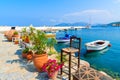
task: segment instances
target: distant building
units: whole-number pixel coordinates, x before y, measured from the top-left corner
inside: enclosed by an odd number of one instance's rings
[[[120,27],[120,23],[116,23],[112,24],[112,26],[116,26]]]
[[[120,27],[120,22],[113,22],[108,25],[115,27]]]

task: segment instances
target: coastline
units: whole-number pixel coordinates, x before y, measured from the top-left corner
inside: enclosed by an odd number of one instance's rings
[[[40,30],[48,30],[46,31],[50,30],[55,31],[59,30],[72,29],[78,29],[87,28],[84,26],[73,26],[75,27],[67,26],[41,26],[37,27],[33,27]],[[0,32],[2,32],[12,29],[10,28],[14,26],[12,26],[0,26]],[[23,28],[26,27],[27,28],[31,26],[15,26],[15,28],[18,32],[19,31]]]
[[[3,30],[3,32],[7,30],[10,30],[12,28],[10,27],[0,27],[0,32],[2,32]],[[58,30],[63,29],[64,30],[65,29],[69,29],[71,27],[53,27],[50,29],[54,29],[54,28]],[[34,27],[37,29],[46,30],[50,28],[51,27]],[[79,60],[82,61],[83,66],[84,65],[88,65],[86,66],[90,67],[90,64],[87,62],[83,60]],[[103,70],[101,74],[107,76],[105,77],[111,78],[110,80],[112,80],[112,79],[110,76],[104,72],[103,73]],[[16,30],[20,31],[23,27],[16,27]],[[101,72],[100,70],[99,72]],[[2,28],[2,29],[1,30],[1,28]]]

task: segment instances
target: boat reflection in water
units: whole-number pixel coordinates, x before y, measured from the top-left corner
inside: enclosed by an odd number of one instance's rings
[[[105,54],[109,49],[109,47],[106,48],[102,50],[98,51],[98,53]]]
[[[85,52],[87,53],[83,55],[85,56],[83,57],[90,58],[101,56],[101,54],[105,54],[109,49],[109,47],[107,47],[99,51],[89,52]]]

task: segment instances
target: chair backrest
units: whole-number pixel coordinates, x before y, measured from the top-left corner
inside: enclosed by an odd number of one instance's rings
[[[15,29],[17,27],[11,27],[11,29]]]
[[[81,46],[81,38],[79,38],[75,36],[71,36],[70,39],[70,47],[72,47],[78,49],[79,49],[80,52]]]

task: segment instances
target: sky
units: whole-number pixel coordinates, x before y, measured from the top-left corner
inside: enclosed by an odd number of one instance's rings
[[[0,0],[0,25],[18,26],[27,26],[31,24],[36,26],[51,25],[55,25],[61,23],[70,23],[81,22],[85,22],[93,24],[100,23],[104,24],[113,22],[118,21],[120,21],[120,0]]]

